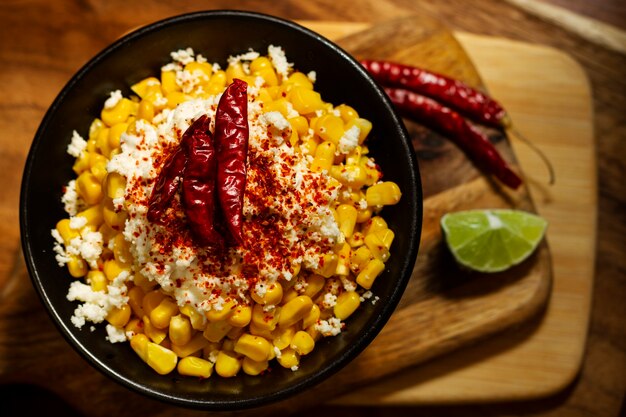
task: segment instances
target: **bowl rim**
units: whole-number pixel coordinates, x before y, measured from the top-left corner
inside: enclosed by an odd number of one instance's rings
[[[19,219],[22,251],[32,284],[57,328],[73,348],[90,364],[108,377],[125,387],[144,395],[168,403],[191,408],[217,411],[252,408],[286,399],[320,383],[344,367],[368,346],[384,326],[397,306],[410,278],[416,260],[422,230],[423,198],[420,174],[414,151],[404,124],[384,92],[365,70],[358,61],[336,44],[323,36],[293,21],[262,13],[239,10],[206,10],[167,17],[138,28],[122,36],[101,50],[74,73],[58,94],[46,112],[34,136],[25,164],[20,191]],[[388,302],[377,317],[373,318],[370,327],[366,328],[356,342],[346,348],[336,360],[318,370],[299,382],[267,395],[240,399],[212,400],[197,400],[165,393],[128,378],[108,366],[106,362],[92,353],[69,330],[69,324],[61,317],[44,289],[30,244],[28,216],[28,189],[30,184],[34,158],[42,136],[50,121],[67,94],[80,79],[101,61],[128,43],[147,34],[169,26],[200,19],[230,18],[234,17],[262,20],[300,32],[323,44],[352,65],[368,83],[388,110],[399,130],[403,145],[409,156],[411,190],[402,191],[414,195],[417,213],[411,226],[408,253]]]

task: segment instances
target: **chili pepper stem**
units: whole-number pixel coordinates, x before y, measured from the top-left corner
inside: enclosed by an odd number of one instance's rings
[[[544,163],[548,171],[549,175],[549,184],[552,185],[555,183],[556,175],[553,166],[551,162],[545,154],[537,146],[514,127],[510,121],[510,118],[506,117],[509,121],[508,125],[505,125],[507,130],[524,143],[539,156]]]

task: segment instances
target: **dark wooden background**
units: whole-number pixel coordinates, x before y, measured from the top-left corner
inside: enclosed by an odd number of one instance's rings
[[[324,415],[331,417],[402,415],[451,416],[616,416],[623,412],[626,383],[626,190],[624,186],[626,151],[626,55],[607,43],[592,40],[590,28],[595,21],[603,21],[626,31],[624,2],[615,0],[583,1],[548,0],[594,19],[574,28],[558,24],[527,4],[545,4],[546,1],[451,0],[447,1],[405,0],[368,0],[352,2],[345,0],[233,1],[168,1],[74,0],[54,1],[32,0],[3,0],[0,5],[0,134],[13,138],[10,145],[0,150],[0,166],[22,166],[36,127],[31,121],[41,119],[53,96],[42,92],[58,91],[72,74],[91,57],[121,34],[137,26],[172,15],[203,9],[232,8],[258,11],[293,19],[376,22],[413,14],[426,14],[441,20],[452,29],[551,45],[573,56],[586,70],[593,87],[599,183],[598,233],[594,302],[586,353],[581,374],[564,391],[550,398],[520,403],[432,407],[368,408],[323,406],[298,415],[302,417]],[[4,415],[51,415],[71,415],[72,411],[48,393],[38,391],[30,387],[0,385],[0,411]],[[0,212],[0,237],[13,245],[0,254],[4,266],[20,252],[17,209]],[[21,170],[3,170],[0,200],[17,208]],[[16,85],[23,94],[11,97],[8,86],[15,92]],[[3,278],[11,271],[0,271],[0,289]],[[0,346],[0,350],[7,352],[8,346]],[[45,88],[36,82],[47,82]],[[1,291],[0,302],[6,302]]]

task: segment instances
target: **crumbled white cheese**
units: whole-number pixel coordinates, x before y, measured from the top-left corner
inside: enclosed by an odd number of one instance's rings
[[[315,329],[319,331],[323,336],[335,336],[341,332],[343,326],[341,320],[335,317],[332,317],[327,320],[319,320],[315,325]]]
[[[356,291],[357,287],[356,283],[355,282],[350,280],[344,276],[341,276],[341,281],[343,285],[344,290],[347,291]]]
[[[372,299],[371,303],[372,301],[372,305],[375,305],[376,303],[379,299],[379,298],[380,297],[376,296]]]
[[[181,49],[170,53],[171,56],[174,61],[184,65],[194,61],[194,52],[192,48],[189,47],[185,49]]]
[[[71,229],[75,230],[79,230],[84,227],[87,223],[87,218],[85,217],[80,216],[80,217],[73,216],[69,219],[70,221],[69,225]]]
[[[313,83],[315,83],[317,78],[317,75],[315,71],[311,71],[307,73],[307,78]]]
[[[115,107],[123,98],[122,94],[120,90],[116,90],[110,93],[110,97],[105,101],[104,106],[105,109],[111,109]]]
[[[243,61],[251,61],[259,57],[260,56],[258,52],[254,51],[250,48],[249,51],[245,53],[239,55],[233,56],[229,56],[228,60],[227,61],[229,65],[235,65]]]
[[[56,228],[51,230],[51,234],[55,240],[53,247],[53,251],[55,252],[55,259],[60,267],[62,267],[72,259],[70,258],[65,250],[63,245],[64,243],[63,239]]]
[[[339,152],[343,154],[347,154],[354,150],[358,145],[360,130],[358,126],[354,125],[352,127],[345,131],[339,141],[338,148]]]
[[[279,74],[283,80],[287,79],[290,71],[293,64],[288,62],[286,58],[284,50],[278,46],[270,45],[268,48],[268,54],[272,63],[276,70],[277,74]]]
[[[330,293],[326,293],[323,298],[322,305],[323,303],[324,308],[331,308],[335,306],[337,302],[337,296]]]
[[[298,365],[293,365],[290,369],[295,372],[296,371],[299,369]]]
[[[67,153],[73,157],[78,158],[82,152],[86,149],[87,143],[79,133],[75,129],[72,134],[71,141],[67,148]]]
[[[373,294],[372,292],[368,290],[369,291],[364,292],[360,297],[360,301],[363,302],[368,299],[372,298]]]
[[[280,112],[276,111],[272,111],[262,114],[261,118],[262,122],[266,123],[267,125],[271,125],[280,130],[284,130],[292,128],[288,121]]]
[[[110,324],[109,323],[106,327],[107,337],[106,335],[106,340],[107,340],[111,343],[118,343],[125,342],[127,339],[126,334],[123,329],[116,328],[116,327]]]
[[[76,180],[71,180],[66,186],[61,200],[64,206],[64,210],[71,216],[75,216],[80,210],[80,209],[84,204],[78,195],[76,188]]]
[[[208,356],[207,358],[210,362],[215,363],[219,354],[219,350],[214,350],[210,351]]]

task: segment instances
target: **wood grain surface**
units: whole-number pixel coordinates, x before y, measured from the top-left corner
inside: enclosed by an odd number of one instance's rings
[[[599,219],[594,308],[587,352],[581,376],[567,390],[546,400],[502,405],[423,408],[400,408],[393,411],[407,415],[532,415],[613,416],[619,413],[626,385],[626,347],[624,342],[625,288],[624,231],[624,199],[623,186],[626,125],[623,116],[625,108],[625,57],[583,40],[558,27],[501,2],[485,0],[437,2],[396,0],[366,1],[356,7],[340,1],[237,2],[219,1],[209,3],[193,1],[140,3],[115,1],[49,2],[36,0],[28,2],[8,1],[0,4],[0,36],[3,40],[0,51],[4,66],[0,69],[4,81],[0,86],[2,135],[15,139],[1,149],[2,167],[16,166],[22,161],[35,128],[32,120],[40,120],[47,106],[68,77],[91,56],[126,30],[166,16],[199,9],[233,7],[260,11],[294,19],[327,19],[377,22],[412,14],[435,16],[453,29],[542,43],[560,48],[580,61],[590,77],[594,90],[595,123],[599,164]],[[17,242],[17,211],[0,208],[3,249],[0,253],[1,277],[8,276],[11,263],[19,252]],[[5,185],[0,196],[2,208],[17,204],[21,170],[5,169]],[[323,407],[310,412],[332,415],[385,415],[390,411],[385,407],[345,408]],[[38,338],[37,331],[28,337],[36,342],[51,342],[50,357],[56,355],[55,342],[61,350],[66,348],[65,342]],[[29,327],[39,330],[52,326],[47,319],[29,322]],[[2,345],[2,352],[20,361],[9,345]],[[10,302],[18,304],[24,299],[18,297]],[[25,320],[29,320],[29,311],[23,311]],[[67,372],[69,368],[59,367],[56,371]],[[76,355],[76,366],[82,366]],[[16,89],[20,94],[8,94]]]

